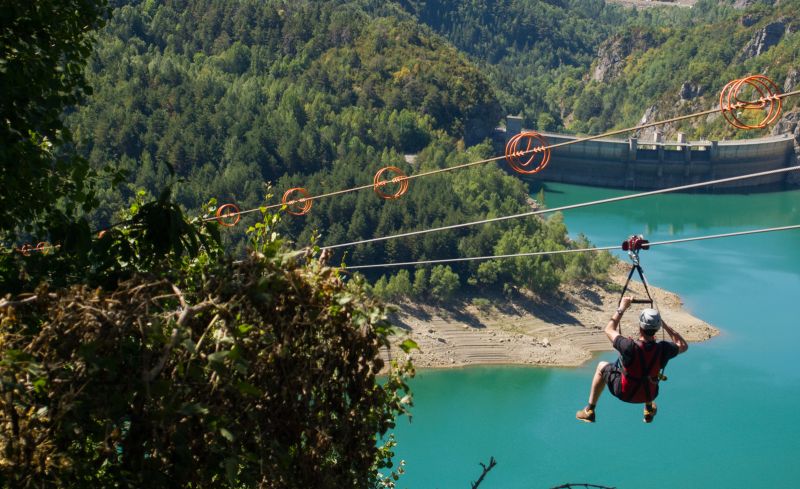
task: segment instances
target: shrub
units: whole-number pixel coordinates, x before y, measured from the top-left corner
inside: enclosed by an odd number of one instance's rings
[[[384,308],[366,296],[362,282],[343,283],[337,272],[302,252],[282,253],[272,244],[243,262],[197,264],[173,278],[141,274],[108,291],[79,285],[57,291],[43,287],[19,301],[0,301],[0,378],[2,382],[0,401],[0,478],[13,486],[86,487],[267,487],[271,488],[368,487],[377,481],[377,470],[391,466],[391,450],[377,443],[409,404],[403,375],[410,372],[410,364],[392,368],[387,378],[379,383],[375,378],[384,365],[378,352],[388,345],[389,326]]]
[[[458,274],[452,271],[449,266],[437,265],[431,270],[430,281],[430,292],[433,297],[438,300],[445,300],[450,298],[457,291],[460,286],[460,279]]]

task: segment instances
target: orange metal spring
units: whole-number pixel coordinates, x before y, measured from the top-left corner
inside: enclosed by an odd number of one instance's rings
[[[308,199],[312,197],[306,189],[298,187],[288,189],[282,196],[282,203],[287,206],[286,211],[290,214],[298,216],[303,215],[308,213],[312,207],[313,201]],[[291,194],[296,192],[302,196],[300,198],[290,199]]]
[[[388,200],[397,199],[406,193],[409,187],[409,183],[408,178],[402,170],[393,166],[388,166],[379,170],[375,175],[373,181],[373,188],[377,195],[384,199]],[[382,188],[390,184],[395,184],[398,186],[396,191],[392,193],[386,192]],[[397,176],[383,181],[382,178],[387,171],[393,173]]]
[[[512,168],[516,171],[523,174],[534,174],[544,169],[550,161],[550,151],[549,144],[544,136],[534,131],[524,131],[510,138],[505,149],[505,155],[506,159]],[[524,147],[519,144],[523,142]]]
[[[780,91],[777,85],[770,79],[762,75],[754,75],[734,80],[725,85],[720,94],[720,108],[726,121],[735,127],[741,129],[760,129],[776,121],[780,115],[782,104],[782,99],[777,97]],[[760,111],[766,113],[758,123],[747,123],[742,120],[743,111],[755,111]],[[752,95],[757,94],[759,98],[755,100],[741,98],[745,91]]]
[[[54,246],[47,242],[39,242],[35,246],[29,243],[22,245],[17,251],[25,256],[30,256],[31,252],[36,252],[45,253],[52,249],[56,248],[59,246]]]
[[[235,204],[227,203],[229,204],[224,204],[218,208],[215,215],[217,221],[221,226],[228,227],[233,227],[240,221],[241,217],[239,208]]]

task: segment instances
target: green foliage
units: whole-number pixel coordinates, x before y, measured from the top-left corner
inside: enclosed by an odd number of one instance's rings
[[[424,294],[428,289],[428,272],[426,268],[421,268],[414,271],[414,280],[412,286],[412,292],[415,297],[419,298],[423,298]]]
[[[410,279],[410,273],[406,270],[401,270],[390,278],[386,287],[386,296],[391,299],[398,299],[404,297],[408,297],[412,295],[412,285]]]
[[[452,271],[449,266],[437,265],[432,268],[429,281],[430,285],[430,293],[435,300],[445,301],[453,296],[460,286],[460,279],[458,274]]]
[[[766,73],[781,86],[795,62],[800,42],[797,33],[799,2],[795,0],[780,2],[771,7],[757,1],[744,10],[734,10],[729,2],[702,0],[692,8],[654,8],[634,9],[598,1],[482,0],[466,2],[447,2],[439,0],[400,0],[403,7],[472,56],[493,82],[505,112],[524,115],[526,126],[540,129],[593,133],[636,124],[649,107],[657,106],[659,119],[713,107],[723,86],[729,81],[747,74]],[[740,138],[759,133],[733,130],[720,120],[682,122],[671,129],[685,132],[695,137]],[[777,45],[757,56],[745,60],[744,49],[768,23],[783,21],[787,32]],[[620,73],[603,80],[592,80],[593,70],[602,57]],[[683,83],[691,83],[701,94],[687,102],[679,97]],[[789,106],[797,106],[800,102],[789,100]]]
[[[492,304],[490,300],[483,298],[478,297],[471,300],[472,305],[476,307],[480,312],[486,313],[491,310]]]
[[[68,118],[85,155],[97,169],[111,163],[131,172],[131,180],[124,188],[101,191],[100,198],[109,209],[125,207],[139,187],[157,195],[172,170],[185,181],[175,196],[186,209],[196,210],[210,197],[252,208],[262,203],[264,181],[275,181],[291,175],[312,192],[320,191],[299,176],[318,174],[328,187],[348,185],[372,170],[377,160],[395,163],[398,155],[420,151],[442,131],[456,138],[484,139],[500,117],[500,108],[485,77],[450,45],[420,27],[398,9],[375,7],[368,1],[289,2],[248,0],[239,2],[201,1],[186,9],[170,2],[137,3],[116,7],[89,66],[88,78],[97,86],[94,96]],[[93,216],[102,226],[111,221],[111,215],[105,209]]]
[[[379,168],[394,164],[410,174],[496,155],[496,149],[486,142],[465,150],[461,137],[470,142],[487,136],[501,114],[493,86],[465,57],[394,4],[381,5],[367,1],[295,2],[217,2],[205,0],[192,9],[180,9],[170,3],[148,2],[116,7],[90,64],[89,77],[98,87],[95,95],[69,117],[86,155],[97,168],[109,161],[130,172],[132,179],[121,188],[100,193],[108,209],[119,208],[134,200],[140,187],[157,196],[173,172],[184,181],[173,192],[178,203],[193,215],[209,196],[247,209],[263,204],[264,181],[273,181],[280,190],[301,185],[315,195],[367,183]],[[305,244],[318,234],[323,245],[528,210],[526,186],[493,165],[480,168],[414,181],[408,194],[398,201],[382,201],[368,190],[315,201],[311,214],[277,223],[277,230]],[[351,249],[347,261],[354,264],[492,253],[499,239],[518,225],[508,223],[425,236],[418,241],[398,240]],[[423,297],[431,289],[425,278],[388,277],[373,288],[378,298]],[[540,46],[527,28],[517,26],[505,45]],[[477,284],[478,265],[456,265],[455,272],[471,284]],[[240,252],[245,246],[237,233],[226,233],[225,245]],[[523,287],[523,275],[506,268],[501,277]],[[100,225],[112,222],[112,215],[105,209],[92,216]],[[525,15],[523,25],[536,25],[550,33],[537,16]],[[405,163],[403,153],[419,152],[414,164]],[[522,235],[539,229],[535,226],[517,230]],[[588,46],[586,37],[570,41]],[[546,7],[556,16],[561,7]]]
[[[495,86],[506,113],[522,114],[528,127],[540,122],[548,126],[539,129],[556,129],[562,125],[562,120],[567,114],[560,105],[570,100],[570,89],[563,84],[574,81],[578,85],[595,56],[599,45],[614,29],[613,24],[619,21],[621,8],[598,1],[549,2],[541,0],[484,0],[455,2],[440,0],[399,0],[400,5],[469,54],[480,65]]]
[[[607,250],[602,252],[584,253],[576,253],[568,256],[563,274],[563,280],[574,283],[601,282],[605,281],[608,275],[608,271],[615,261],[615,259]],[[588,239],[581,233],[578,238],[571,243],[571,247],[579,249],[590,248],[591,244]]]
[[[381,299],[388,299],[389,297],[387,292],[388,282],[388,278],[384,275],[379,278],[374,284],[371,289],[374,296]]]
[[[702,1],[689,13],[679,9],[647,15],[640,12],[625,21],[626,30],[615,34],[605,42],[606,46],[617,44],[625,46],[624,57],[617,67],[619,74],[606,81],[592,81],[579,87],[575,94],[574,114],[575,120],[568,128],[580,132],[601,132],[613,127],[622,127],[637,124],[648,107],[655,107],[659,119],[712,108],[717,104],[721,88],[731,80],[750,74],[765,73],[782,87],[800,46],[800,38],[792,26],[800,25],[797,14],[800,2],[792,0],[765,10],[759,3],[743,11]],[[765,135],[768,131],[739,131],[731,127],[721,118],[691,120],[674,125],[666,130],[684,132],[693,137],[720,138],[742,138]],[[748,59],[745,55],[746,47],[766,25],[779,20],[786,24],[786,33],[779,43],[760,55]],[[681,96],[683,84],[691,86],[695,93],[684,100]],[[788,106],[798,106],[797,100],[788,99]]]
[[[93,43],[92,31],[103,24],[106,2],[102,0],[38,0],[34,2],[4,2],[2,9],[2,28],[0,32],[0,85],[2,89],[0,100],[0,230],[0,240],[4,246],[13,246],[27,233],[36,233],[41,240],[50,230],[72,226],[72,232],[84,231],[76,223],[79,212],[94,208],[98,203],[95,193],[94,174],[85,160],[76,157],[70,146],[73,137],[61,120],[63,110],[92,92],[84,77],[84,68]]]
[[[252,230],[257,253],[242,262],[200,256],[172,276],[142,274],[106,290],[79,285],[57,291],[43,287],[24,301],[2,301],[0,308],[0,377],[2,381],[0,439],[0,478],[15,486],[44,485],[51,487],[368,487],[378,482],[378,471],[391,467],[392,443],[380,446],[377,442],[410,403],[404,378],[412,372],[410,365],[394,365],[380,384],[376,377],[383,367],[379,349],[387,346],[391,330],[384,308],[366,296],[363,281],[342,282],[337,269],[327,267],[307,251],[286,252],[273,237],[274,218],[270,216]]]
[[[336,269],[327,267],[309,250],[290,252],[276,239],[276,215],[250,226],[252,255],[239,262],[223,255],[217,223],[204,219],[216,209],[215,199],[205,206],[199,193],[194,208],[202,217],[189,220],[174,196],[184,200],[188,185],[175,186],[173,176],[214,173],[212,166],[192,166],[206,146],[177,144],[193,116],[201,128],[214,127],[204,104],[218,87],[203,72],[184,99],[145,89],[149,83],[182,86],[180,66],[167,55],[145,66],[153,79],[139,78],[127,85],[131,98],[108,98],[109,108],[89,133],[78,124],[78,137],[96,170],[109,169],[101,186],[86,161],[75,157],[71,136],[60,121],[63,109],[89,92],[82,70],[91,47],[90,30],[101,23],[102,3],[38,1],[4,7],[0,67],[4,93],[0,113],[3,193],[0,197],[0,239],[14,241],[25,231],[50,238],[55,250],[26,257],[16,253],[0,253],[0,479],[4,487],[365,487],[390,485],[402,469],[381,476],[392,464],[393,439],[378,443],[410,404],[406,376],[414,373],[410,364],[394,365],[379,383],[376,376],[384,366],[380,354],[392,332],[383,307],[366,296],[366,284],[357,278],[345,284]],[[266,55],[251,43],[228,42],[219,35],[208,55],[184,45],[209,72],[243,75]],[[138,52],[143,26],[135,8],[152,15],[162,34],[177,28],[167,11],[151,1],[114,10],[123,23],[111,25],[127,41],[111,48]],[[424,117],[411,117],[397,108],[397,144],[424,145],[433,125]],[[131,209],[95,239],[81,214],[95,207],[99,199],[117,209],[129,203]],[[233,159],[219,174],[219,186],[238,190],[243,181],[257,181],[249,190],[263,192],[260,173]],[[286,83],[273,86],[274,99],[291,117],[276,124],[299,120],[305,113],[301,90]],[[296,148],[311,156],[312,138],[275,146],[289,159]],[[197,102],[201,109],[174,125],[167,124],[179,105]],[[138,140],[147,125],[168,143],[155,152],[152,140]],[[120,170],[136,170],[124,194],[117,192]],[[105,226],[114,214],[108,208],[94,217]],[[145,101],[154,92],[164,107],[148,107]],[[176,37],[166,36],[167,51],[175,55]],[[217,28],[204,23],[197,31],[204,37]],[[238,148],[231,139],[225,150],[234,155]],[[282,34],[305,33],[299,26]],[[91,59],[92,78],[99,62]],[[7,292],[25,291],[13,299]],[[247,10],[236,21],[247,20]]]

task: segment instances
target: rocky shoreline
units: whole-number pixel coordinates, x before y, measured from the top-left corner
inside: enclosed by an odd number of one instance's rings
[[[510,301],[502,296],[486,298],[490,301],[477,301],[480,309],[470,297],[435,306],[406,303],[396,304],[398,310],[390,319],[401,331],[394,339],[399,342],[411,337],[420,347],[410,354],[416,368],[450,368],[474,365],[511,364],[553,367],[577,367],[588,361],[593,353],[613,349],[602,331],[616,308],[620,290],[626,278],[627,268],[621,263],[611,271],[611,287],[603,287],[599,285],[563,287],[557,297],[545,299],[529,296],[519,296]],[[686,312],[678,295],[656,288],[651,291],[666,322],[691,342],[705,341],[719,334],[719,330]],[[622,319],[622,332],[627,336],[636,336],[638,312],[643,307],[635,305]],[[397,348],[392,348],[391,355],[405,355]]]

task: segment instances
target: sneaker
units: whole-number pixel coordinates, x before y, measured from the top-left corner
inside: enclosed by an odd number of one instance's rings
[[[656,403],[652,403],[649,407],[645,404],[644,413],[644,417],[643,421],[646,423],[651,423],[656,415],[657,413],[657,407]]]
[[[576,414],[576,419],[589,423],[595,423],[595,411],[591,409],[585,408],[580,410]]]

